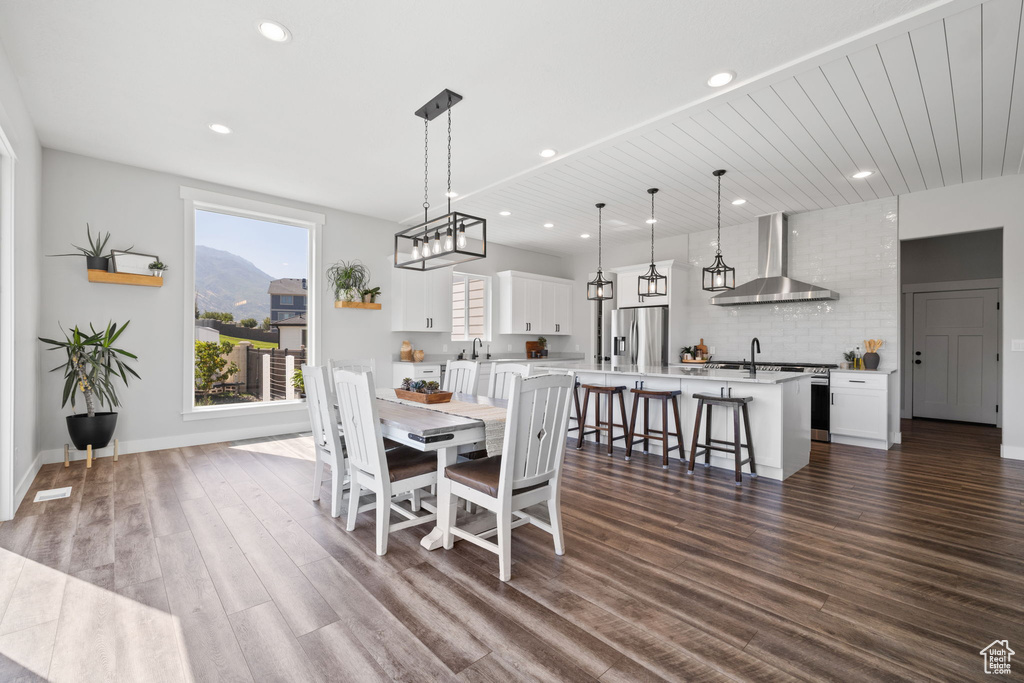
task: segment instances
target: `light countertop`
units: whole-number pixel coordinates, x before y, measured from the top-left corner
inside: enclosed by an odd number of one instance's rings
[[[896,368],[890,369],[884,369],[880,368],[875,370],[857,370],[833,369],[829,372],[832,374],[864,374],[887,375],[896,372]]]
[[[810,373],[798,373],[759,371],[753,376],[746,370],[709,369],[698,367],[618,365],[607,363],[581,363],[572,369],[581,373],[602,373],[629,376],[639,376],[662,377],[678,379],[767,384],[779,384],[785,382],[811,378]]]

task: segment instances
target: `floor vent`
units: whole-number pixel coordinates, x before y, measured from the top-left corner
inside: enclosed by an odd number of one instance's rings
[[[70,497],[71,493],[72,487],[65,487],[61,488],[40,491],[38,491],[33,502],[42,502]]]

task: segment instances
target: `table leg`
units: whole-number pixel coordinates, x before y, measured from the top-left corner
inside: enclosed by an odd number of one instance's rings
[[[458,452],[457,446],[448,448],[442,448],[437,450],[438,465],[438,475],[439,481],[444,475],[444,469],[448,466],[456,463]],[[421,541],[421,545],[428,550],[432,550],[443,547],[443,534],[442,530],[439,526],[435,526]],[[456,512],[454,508],[450,512],[450,518],[454,520]],[[439,498],[437,502],[439,506],[441,502]],[[437,518],[440,519],[440,513]]]

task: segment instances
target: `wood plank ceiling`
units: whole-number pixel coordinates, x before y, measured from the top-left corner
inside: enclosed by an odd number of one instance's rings
[[[689,108],[635,131],[546,164],[535,171],[459,199],[457,210],[486,217],[493,242],[565,255],[592,248],[579,234],[596,232],[596,202],[605,201],[605,245],[613,247],[645,239],[650,207],[646,187],[658,186],[658,237],[712,229],[716,221],[714,168],[729,169],[723,181],[723,225],[740,224],[777,209],[793,212],[821,209],[1021,172],[1024,149],[1024,37],[1022,30],[1022,0],[992,0],[898,34],[767,85],[755,83],[718,98],[709,106]],[[866,180],[850,178],[859,170],[874,171]],[[730,203],[740,197],[747,202],[737,207]]]

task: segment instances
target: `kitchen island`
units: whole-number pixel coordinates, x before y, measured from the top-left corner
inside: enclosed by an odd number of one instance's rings
[[[810,415],[811,379],[810,374],[760,371],[753,375],[744,370],[715,370],[698,367],[617,365],[588,363],[559,363],[548,366],[539,363],[535,371],[572,369],[583,383],[626,387],[627,426],[632,408],[632,398],[628,389],[681,390],[680,405],[683,433],[683,449],[688,459],[697,402],[692,396],[696,393],[729,394],[754,398],[749,405],[750,424],[758,473],[761,477],[783,480],[808,464],[810,449]],[[726,411],[716,407],[712,428],[713,438],[732,440],[732,421]],[[714,451],[710,460],[714,466],[733,470],[733,455]],[[652,429],[662,429],[662,416],[653,408],[650,422]],[[660,444],[651,440],[649,453],[661,455]],[[586,421],[589,425],[595,422],[593,404]],[[643,407],[641,403],[637,419],[637,425],[643,424]],[[624,445],[624,439],[615,442],[617,446]],[[634,449],[634,455],[641,448],[639,443]],[[681,457],[676,450],[670,457]],[[615,429],[616,436],[622,433],[622,429]],[[619,420],[617,407],[615,421]]]

